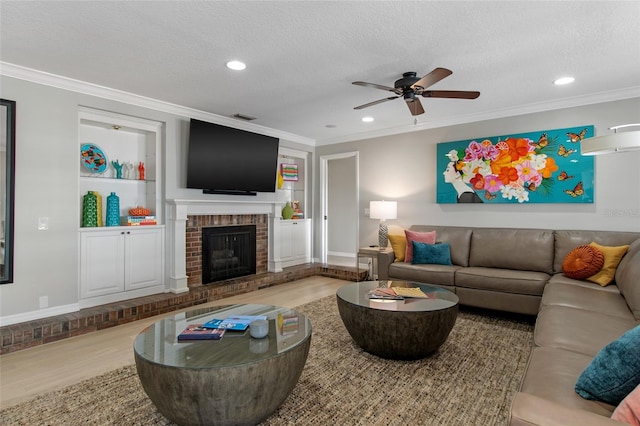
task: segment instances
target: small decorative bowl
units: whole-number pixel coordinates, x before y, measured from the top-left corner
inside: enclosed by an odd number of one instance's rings
[[[269,320],[264,320],[258,319],[260,320],[255,320],[250,323],[249,328],[250,333],[251,337],[260,339],[266,337],[269,333]]]

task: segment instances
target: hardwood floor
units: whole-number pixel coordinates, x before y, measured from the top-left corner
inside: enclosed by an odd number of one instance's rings
[[[5,408],[30,399],[40,394],[64,387],[120,367],[134,363],[133,342],[140,330],[170,313],[137,321],[81,336],[71,338],[0,356],[0,408]],[[215,301],[203,306],[233,303],[254,303],[293,307],[335,294],[338,289],[349,281],[323,277],[311,277]]]

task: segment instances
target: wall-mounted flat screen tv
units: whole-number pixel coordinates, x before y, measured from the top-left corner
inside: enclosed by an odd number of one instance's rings
[[[203,189],[205,193],[213,193],[243,195],[253,195],[257,192],[275,192],[277,175],[277,163],[279,140],[273,137],[193,119],[191,118],[188,151],[187,188]]]

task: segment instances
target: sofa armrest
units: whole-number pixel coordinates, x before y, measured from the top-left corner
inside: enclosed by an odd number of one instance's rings
[[[380,251],[377,256],[378,266],[378,280],[389,280],[389,266],[393,263],[395,259],[395,255],[393,251]]]
[[[510,426],[529,426],[534,425],[557,426],[575,425],[586,426],[609,425],[623,425],[625,424],[614,420],[607,417],[586,411],[574,409],[537,396],[521,392],[518,392],[511,405],[511,411]]]

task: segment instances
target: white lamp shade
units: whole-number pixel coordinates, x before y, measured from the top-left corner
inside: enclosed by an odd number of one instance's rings
[[[627,131],[584,139],[581,143],[581,155],[594,155],[626,151],[640,149],[640,131]]]
[[[383,220],[390,219],[397,219],[397,202],[393,201],[370,201],[370,218],[375,219],[379,219]]]

